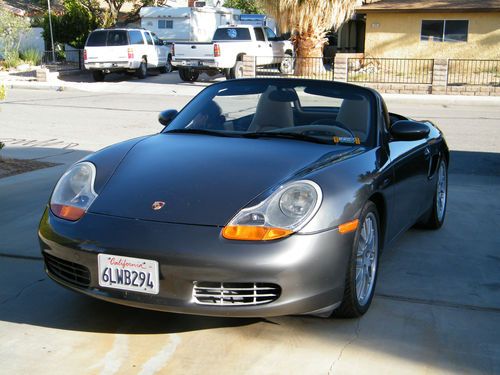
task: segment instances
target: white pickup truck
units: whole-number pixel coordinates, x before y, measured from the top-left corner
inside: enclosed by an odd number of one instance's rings
[[[227,79],[240,78],[243,74],[243,55],[257,56],[256,64],[260,66],[275,64],[279,64],[280,70],[289,74],[293,68],[292,62],[293,50],[292,43],[276,36],[274,32],[268,27],[256,27],[249,25],[239,25],[237,26],[220,26],[215,32],[211,43],[194,43],[184,42],[174,43],[172,50],[172,65],[179,69],[180,78],[185,81],[196,81],[200,73],[204,72],[210,75],[224,73]]]
[[[107,73],[120,71],[123,72],[135,72],[139,78],[146,78],[148,68],[157,68],[163,73],[170,71],[171,67],[169,59],[170,51],[170,47],[165,46],[163,42],[153,33],[144,29],[135,29],[117,28],[115,29],[99,29],[92,31],[87,39],[84,51],[84,64],[86,69],[92,71],[93,77],[95,81],[102,81]]]

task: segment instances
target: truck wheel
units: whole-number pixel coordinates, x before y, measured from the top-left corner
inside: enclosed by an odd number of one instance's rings
[[[159,68],[159,72],[162,74],[168,73],[172,71],[172,66],[170,58],[168,59],[167,60],[166,65]]]
[[[183,68],[179,68],[179,77],[180,77],[182,81],[189,82],[193,82],[197,80],[199,76],[199,73],[195,71],[191,71],[190,69]]]
[[[94,70],[93,69],[92,74],[94,81],[98,82],[103,81],[105,76],[103,71],[99,70]]]
[[[138,69],[137,70],[137,74],[138,78],[143,79],[147,77],[147,64],[146,60],[143,59]]]
[[[279,66],[279,69],[280,73],[289,75],[294,73],[294,63],[292,55],[288,54],[285,54]]]
[[[243,76],[243,62],[241,61],[237,61],[234,66],[234,67],[230,69],[228,74],[226,75],[226,79],[233,79],[242,78]]]

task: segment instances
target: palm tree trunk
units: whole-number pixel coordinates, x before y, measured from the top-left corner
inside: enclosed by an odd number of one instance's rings
[[[323,74],[325,70],[323,63],[323,47],[326,41],[324,34],[324,32],[309,28],[304,32],[298,33],[293,36],[293,40],[297,57],[295,67],[295,75],[302,76],[314,76]]]

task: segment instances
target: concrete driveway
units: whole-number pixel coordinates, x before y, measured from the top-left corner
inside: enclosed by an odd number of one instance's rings
[[[88,152],[113,142],[159,130],[155,122],[156,113],[164,107],[165,95],[146,95],[40,91],[12,90],[0,113],[1,138],[8,138],[5,155],[60,162],[60,166],[0,180],[0,344],[1,373],[82,374],[150,374],[154,373],[221,374],[352,374],[366,373],[413,374],[500,373],[500,234],[497,229],[500,216],[500,106],[487,102],[439,102],[428,99],[412,102],[392,97],[388,103],[390,111],[434,119],[444,130],[452,150],[447,221],[440,231],[411,230],[383,254],[377,291],[371,310],[359,320],[335,320],[293,316],[268,319],[238,319],[210,318],[145,311],[106,303],[75,294],[55,284],[44,274],[36,242],[36,225],[52,187],[67,165]],[[174,108],[189,100],[189,96],[168,97]],[[57,147],[44,146],[44,142],[56,138]]]

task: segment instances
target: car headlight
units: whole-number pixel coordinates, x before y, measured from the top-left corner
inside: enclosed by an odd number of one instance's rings
[[[94,190],[94,184],[96,173],[95,166],[89,162],[81,162],[71,167],[60,179],[54,189],[50,202],[50,208],[55,215],[61,218],[68,220],[75,221],[81,218],[85,213],[97,196]]]
[[[304,180],[283,185],[261,203],[255,206],[242,209],[224,228],[221,235],[226,239],[237,240],[271,240],[285,237],[291,234],[299,231],[311,220],[318,210],[322,200],[322,192],[320,187],[315,182]]]

